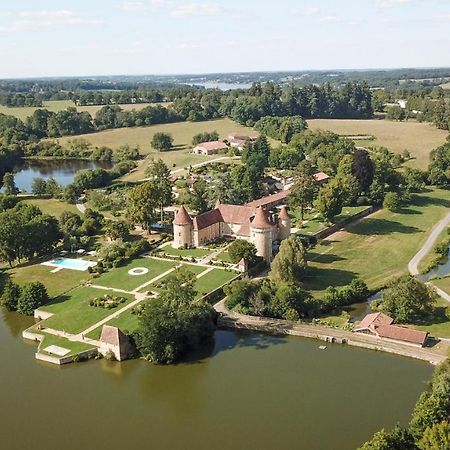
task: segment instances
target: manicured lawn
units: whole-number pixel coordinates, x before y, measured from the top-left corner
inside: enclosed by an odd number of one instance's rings
[[[431,150],[444,143],[448,132],[437,129],[434,125],[427,123],[422,123],[410,121],[406,122],[396,122],[385,120],[352,120],[330,119],[315,119],[308,121],[309,128],[313,130],[321,129],[325,130],[329,130],[341,135],[370,135],[375,136],[376,140],[363,141],[357,140],[355,145],[362,146],[384,146],[393,152],[400,153],[404,150],[408,150],[415,158],[407,164],[422,169],[426,169],[428,165]]]
[[[16,267],[7,271],[14,281],[20,285],[22,285],[29,282],[38,281],[42,282],[46,287],[50,297],[55,297],[64,293],[78,286],[84,282],[89,281],[92,277],[87,271],[83,272],[69,269],[63,269],[56,273],[50,273],[55,268],[36,264],[30,264]]]
[[[103,274],[98,278],[93,279],[92,283],[97,285],[115,288],[130,291],[147,282],[179,264],[177,261],[161,260],[150,258],[138,258],[124,266],[114,268]],[[148,273],[143,275],[133,276],[128,274],[128,270],[140,267],[149,269]]]
[[[160,283],[164,281],[174,273],[172,271],[171,273],[160,279],[154,283],[151,284],[142,289],[141,292],[145,292],[149,291],[156,292],[160,292],[162,288],[158,287]],[[183,264],[182,267],[191,272],[196,276],[208,269],[207,268],[202,266],[191,264]]]
[[[447,277],[439,279],[434,280],[432,281],[435,286],[436,284],[436,286],[449,294],[450,294],[450,276],[447,276]]]
[[[46,354],[57,357],[59,356],[44,351],[48,346],[55,345],[66,349],[71,350],[68,354],[63,356],[71,356],[90,349],[94,348],[94,346],[80,342],[70,341],[64,338],[39,331],[41,333],[45,336],[44,340],[40,344],[38,349],[39,353]]]
[[[434,245],[433,247],[429,253],[420,261],[419,265],[419,269],[421,273],[426,270],[429,265],[439,256],[434,250]],[[447,227],[440,233],[435,245],[441,242],[450,235],[448,230],[450,230],[450,227]]]
[[[450,191],[436,189],[429,192],[414,196],[412,205],[397,213],[386,210],[381,210],[333,235],[319,244],[309,252],[309,266],[304,277],[305,287],[312,290],[313,294],[319,296],[326,287],[347,285],[354,277],[360,277],[372,288],[380,287],[392,278],[407,273],[407,265],[409,261],[424,243],[433,225],[443,218],[450,206]]]
[[[23,203],[32,204],[40,208],[44,214],[52,215],[58,218],[61,216],[62,212],[67,211],[74,213],[80,214],[80,213],[74,204],[70,204],[66,202],[60,200],[54,199],[27,199],[22,201]]]
[[[304,218],[305,222],[298,232],[298,234],[307,235],[311,235],[316,233],[326,228],[327,224],[323,218],[322,215],[313,210],[304,214]],[[336,216],[335,217],[332,222],[336,224],[345,220],[359,213],[367,208],[367,206],[347,206],[342,209],[342,213]],[[300,211],[292,211],[291,216],[292,214],[298,224],[301,224]]]
[[[214,269],[208,273],[197,280],[194,286],[197,292],[197,296],[200,297],[211,292],[222,285],[230,281],[235,278],[238,274],[235,272],[226,271],[221,269]]]
[[[230,256],[228,251],[224,250],[226,251],[221,252],[215,259],[219,260],[220,261],[231,263],[233,263]]]
[[[106,324],[108,325],[117,327],[124,332],[132,333],[136,330],[138,326],[139,316],[136,314],[132,314],[130,309],[121,314],[119,317],[113,319]],[[101,334],[102,327],[98,327],[86,336],[92,339],[99,339]]]
[[[90,326],[110,315],[125,306],[130,302],[134,300],[133,296],[124,294],[114,293],[103,290],[86,287],[80,287],[56,299],[51,304],[45,305],[41,310],[55,314],[41,323],[43,327],[51,328],[64,331],[75,334],[81,332]],[[118,305],[116,308],[108,309],[90,306],[89,301],[94,298],[103,296],[109,294],[119,297],[125,297],[127,301]]]
[[[181,248],[175,249],[170,244],[165,246],[161,249],[165,254],[175,256],[192,257],[199,258],[203,257],[212,252],[207,249],[203,248],[199,248],[183,249]]]
[[[436,307],[440,309],[441,314],[437,318],[429,320],[428,324],[413,327],[424,331],[428,331],[432,336],[437,337],[446,338],[450,338],[450,304],[443,299],[439,298]]]

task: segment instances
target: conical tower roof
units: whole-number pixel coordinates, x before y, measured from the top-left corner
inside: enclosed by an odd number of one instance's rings
[[[269,221],[265,210],[261,207],[258,207],[256,211],[255,217],[251,223],[251,228],[255,228],[262,229],[272,228],[272,224]]]
[[[173,223],[175,225],[188,225],[192,224],[192,220],[185,208],[184,206],[181,206],[178,210],[175,216]]]
[[[283,205],[280,210],[279,216],[279,219],[284,220],[290,220],[290,218],[288,214],[286,206]]]

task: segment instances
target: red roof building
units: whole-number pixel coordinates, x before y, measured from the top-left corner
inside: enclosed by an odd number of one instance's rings
[[[422,347],[425,345],[428,337],[428,332],[420,331],[409,328],[396,325],[393,324],[394,319],[381,312],[366,315],[360,323],[355,327],[354,332],[356,332],[368,334],[378,338],[388,339]]]

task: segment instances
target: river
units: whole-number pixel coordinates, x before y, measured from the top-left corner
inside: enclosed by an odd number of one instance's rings
[[[338,345],[329,345],[326,350],[319,350],[320,341],[290,337],[276,337],[232,331],[217,331],[214,345],[197,358],[174,366],[156,366],[137,360],[118,363],[102,360],[57,367],[38,362],[34,358],[35,346],[23,341],[19,333],[31,323],[31,319],[0,310],[1,398],[0,423],[2,450],[74,450],[87,449],[106,450],[146,448],[166,450],[233,450],[248,449],[353,450],[381,427],[391,428],[398,422],[406,424],[414,404],[432,373],[432,367],[422,362],[392,355]]]
[[[101,167],[107,169],[112,167],[112,163],[104,161],[70,160],[59,159],[49,160],[24,160],[14,168],[16,186],[23,192],[31,192],[32,183],[35,177],[41,177],[46,180],[52,177],[61,185],[65,186],[71,183],[77,171],[84,169],[92,169]]]

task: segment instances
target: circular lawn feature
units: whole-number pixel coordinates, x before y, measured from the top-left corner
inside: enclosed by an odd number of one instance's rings
[[[144,267],[139,267],[131,269],[128,272],[129,275],[134,276],[144,275],[148,273],[149,271],[149,269]]]

